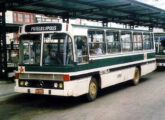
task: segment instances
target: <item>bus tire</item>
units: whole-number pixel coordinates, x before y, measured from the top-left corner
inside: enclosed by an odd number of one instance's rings
[[[139,68],[136,67],[135,70],[135,72],[133,80],[133,85],[135,85],[135,86],[139,84],[140,76],[140,72]]]
[[[89,89],[87,95],[87,100],[90,101],[94,101],[96,99],[98,91],[98,84],[96,80],[96,78],[92,77],[92,78],[89,84]]]

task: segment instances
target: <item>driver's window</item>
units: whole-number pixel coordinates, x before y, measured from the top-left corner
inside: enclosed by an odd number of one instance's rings
[[[29,62],[30,56],[28,55],[30,55],[29,51],[30,53],[29,48],[29,42],[24,42],[23,45],[23,61],[24,63],[28,63]]]
[[[87,38],[84,36],[75,36],[74,38],[75,44],[76,58],[77,62],[80,63],[87,63],[88,61],[88,53],[87,42]]]

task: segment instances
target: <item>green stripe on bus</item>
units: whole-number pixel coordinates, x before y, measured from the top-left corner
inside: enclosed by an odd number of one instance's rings
[[[137,55],[126,56],[110,58],[104,59],[94,60],[93,62],[91,61],[90,60],[88,64],[79,65],[67,66],[41,66],[43,67],[37,66],[25,66],[25,71],[42,72],[74,72],[79,71],[88,70],[96,68],[104,67],[109,66],[122,64],[132,62],[141,61],[139,60],[144,60],[144,54],[139,54]],[[153,53],[148,53],[147,56],[148,59],[154,58],[155,54]]]
[[[125,56],[121,57],[109,58],[108,59],[94,60],[93,62],[89,61],[89,64],[83,65],[78,66],[78,71],[81,70],[96,68],[109,66],[121,64],[132,62],[142,60],[145,58],[143,56],[145,55],[141,54],[139,55]]]
[[[155,58],[155,53],[148,53],[147,56],[148,59]]]
[[[156,53],[156,55],[165,55],[165,53],[161,52],[160,53]]]

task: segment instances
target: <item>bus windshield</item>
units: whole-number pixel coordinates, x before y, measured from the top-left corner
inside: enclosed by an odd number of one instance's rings
[[[155,37],[155,42],[156,52],[159,53],[165,53],[165,37]]]
[[[23,64],[40,64],[40,60],[41,46],[41,34],[37,34],[31,35],[33,34],[26,34],[28,35],[24,35],[20,36],[19,41],[20,39],[20,63]]]
[[[73,57],[72,44],[71,37],[68,35],[64,33],[47,33],[45,34],[44,35],[43,52],[43,65],[68,65],[73,63]]]

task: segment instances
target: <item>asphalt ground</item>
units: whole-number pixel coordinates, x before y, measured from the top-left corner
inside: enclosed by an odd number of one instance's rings
[[[112,86],[102,90],[99,93],[98,97],[95,101],[91,102],[87,102],[84,96],[76,97],[78,98],[68,97],[46,96],[38,95],[18,94],[13,91],[14,83],[5,84],[7,83],[0,83],[0,120],[165,120],[165,113],[164,115],[165,107],[165,69],[160,71],[156,71],[141,78],[140,84],[136,86],[132,86],[131,81]]]

